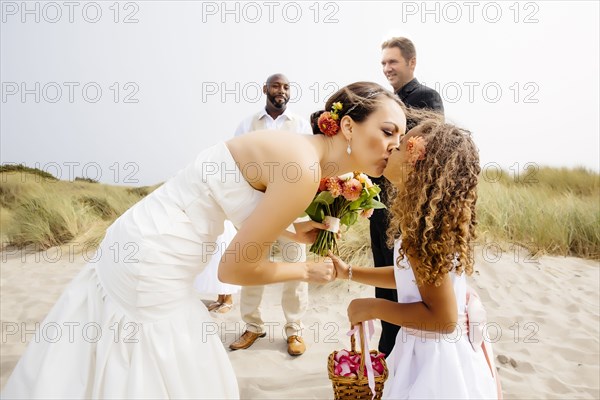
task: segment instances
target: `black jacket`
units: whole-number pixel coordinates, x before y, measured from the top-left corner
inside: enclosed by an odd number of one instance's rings
[[[408,107],[420,109],[429,109],[444,114],[444,109],[441,97],[438,92],[422,84],[415,78],[400,89],[396,94]]]

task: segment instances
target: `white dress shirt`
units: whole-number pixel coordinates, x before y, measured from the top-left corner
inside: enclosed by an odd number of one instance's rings
[[[250,132],[252,129],[252,123],[256,118],[264,123],[265,129],[274,130],[283,129],[284,124],[288,121],[295,122],[297,129],[296,133],[305,134],[312,134],[312,129],[307,120],[296,115],[290,112],[286,109],[283,114],[279,115],[275,120],[267,113],[265,107],[259,112],[248,117],[242,121],[236,130],[234,136],[238,136]]]

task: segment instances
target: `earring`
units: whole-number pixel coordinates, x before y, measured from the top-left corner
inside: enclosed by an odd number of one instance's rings
[[[346,151],[348,155],[351,155],[352,151],[350,141],[348,141],[348,145]]]

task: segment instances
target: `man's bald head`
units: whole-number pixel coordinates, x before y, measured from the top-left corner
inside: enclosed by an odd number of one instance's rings
[[[267,97],[267,110],[271,109],[275,112],[280,113],[284,112],[290,97],[290,88],[289,81],[286,76],[280,73],[269,76],[263,88],[263,92]]]
[[[280,73],[276,73],[278,74],[274,74],[268,77],[266,81],[266,85],[270,85],[272,82],[277,81],[283,81],[289,84],[289,81],[285,75]]]

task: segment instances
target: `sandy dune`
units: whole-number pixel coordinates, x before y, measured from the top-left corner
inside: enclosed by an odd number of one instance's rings
[[[476,259],[476,272],[471,279],[488,309],[488,335],[497,340],[494,348],[506,398],[600,398],[599,302],[600,268],[598,262],[572,258],[545,256],[536,261],[527,259],[525,252],[512,251],[501,254],[494,252],[494,247],[478,248]],[[271,329],[270,334],[249,349],[229,353],[238,377],[242,397],[267,399],[332,398],[332,392],[326,369],[327,356],[332,350],[348,347],[346,309],[351,298],[373,296],[374,289],[354,283],[336,282],[327,286],[311,287],[309,309],[304,320],[305,327],[304,336],[309,350],[296,359],[288,355],[282,330],[284,322],[280,304],[280,286],[274,285],[266,289],[263,313]],[[82,256],[52,249],[44,253],[3,251],[0,275],[2,337],[1,348],[1,386],[5,383],[26,345],[19,334],[12,334],[15,326],[31,329],[42,320],[67,284],[85,263]],[[238,294],[234,298],[236,305],[230,313],[214,316],[221,340],[225,347],[244,331],[239,317]],[[199,295],[207,304],[214,298],[210,295]],[[372,347],[376,348],[377,332]],[[24,339],[31,340],[31,332]]]

